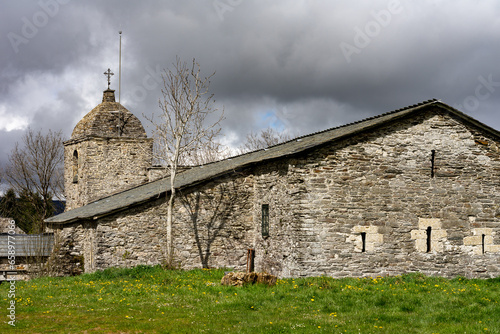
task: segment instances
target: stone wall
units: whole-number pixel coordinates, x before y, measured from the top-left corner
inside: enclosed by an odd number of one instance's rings
[[[87,243],[86,238],[88,234],[85,230],[86,224],[84,223],[75,223],[64,226],[64,228],[56,227],[48,227],[48,233],[54,233],[54,250],[48,261],[51,270],[54,275],[67,275],[71,276],[80,274],[86,271],[84,254],[90,250]]]
[[[428,113],[418,119],[414,118],[313,151],[306,156],[265,166],[256,171],[256,217],[262,204],[270,204],[270,237],[258,239],[256,247],[257,265],[281,276],[304,276],[325,274],[336,277],[381,275],[420,271],[430,275],[487,277],[500,275],[499,253],[496,245],[500,245],[500,163],[499,144],[445,115]],[[428,227],[432,227],[429,253],[422,235]],[[485,235],[484,255],[479,249],[478,234]],[[365,234],[365,252],[360,252],[363,231]],[[434,163],[430,162],[434,151]]]
[[[130,188],[148,181],[148,169],[151,165],[152,140],[145,138],[110,138],[89,137],[79,140],[71,140],[65,143],[65,180],[66,210],[82,206],[98,199]],[[73,164],[75,151],[79,154],[76,171]]]
[[[244,270],[246,265],[246,257],[247,249],[253,246],[252,185],[251,176],[227,180],[222,179],[213,181],[190,192],[180,192],[177,196],[173,228],[175,263],[178,267],[186,269],[205,267],[225,267],[229,266]],[[82,256],[86,273],[112,266],[131,267],[141,264],[153,265],[162,263],[164,256],[166,229],[166,216],[167,212],[166,197],[162,196],[154,201],[131,209],[124,213],[120,213],[100,219],[96,222],[75,223],[58,231],[63,241],[60,253],[70,254],[74,257]],[[71,250],[67,249],[69,245],[73,246]]]
[[[304,154],[262,164],[183,191],[176,203],[174,231],[175,258],[181,268],[208,267],[233,267],[239,270],[245,269],[247,249],[255,248],[255,269],[286,277],[325,275],[334,277],[392,275],[418,271],[429,275],[477,277],[500,276],[500,142],[480,134],[476,129],[464,125],[449,115],[436,111],[408,119],[368,132],[314,149]],[[166,214],[165,197],[98,220],[91,225],[80,223],[62,231],[61,235],[75,234],[73,252],[85,257],[85,271],[91,271],[112,266],[132,266],[140,264],[156,264],[161,262]],[[269,236],[262,236],[262,204],[269,207]]]

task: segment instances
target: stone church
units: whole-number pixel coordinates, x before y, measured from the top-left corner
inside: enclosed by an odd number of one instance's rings
[[[216,162],[187,169],[177,175],[176,186],[179,194],[175,203],[173,233],[175,262],[181,268],[223,267],[245,270],[248,266],[283,277],[326,275],[333,277],[395,275],[413,272],[450,277],[500,277],[500,132],[437,100],[424,102],[353,123],[300,137],[278,145]],[[151,164],[152,143],[138,118],[114,100],[114,91],[108,88],[104,93],[102,102],[77,124],[70,139],[64,143],[67,211],[47,220],[56,235],[54,257],[62,274],[90,272],[114,266],[129,267],[142,264],[153,265],[162,263],[169,182],[168,178],[158,178]]]

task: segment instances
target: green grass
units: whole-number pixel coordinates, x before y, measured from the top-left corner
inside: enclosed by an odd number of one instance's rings
[[[500,333],[500,279],[478,280],[433,278],[417,274],[373,279],[334,279],[323,277],[279,280],[275,287],[257,285],[240,288],[220,286],[224,270],[165,271],[159,267],[141,266],[133,269],[110,269],[92,274],[62,278],[42,278],[16,284],[16,327],[8,325],[7,311],[9,283],[0,285],[1,317],[0,332],[45,333],[309,333]]]

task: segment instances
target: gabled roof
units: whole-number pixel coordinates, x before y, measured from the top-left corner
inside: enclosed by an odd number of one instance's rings
[[[416,113],[434,108],[442,109],[454,115],[462,120],[479,128],[490,135],[500,139],[500,132],[445,104],[434,99],[349,124],[300,137],[265,149],[252,152],[205,165],[194,167],[176,175],[175,188],[183,188],[195,185],[214,178],[228,174],[238,169],[279,158],[290,156],[324,144],[328,142],[339,140],[374,128]],[[171,189],[169,177],[145,184],[99,200],[89,204],[47,219],[46,223],[61,224],[71,223],[83,219],[96,219],[157,198]]]

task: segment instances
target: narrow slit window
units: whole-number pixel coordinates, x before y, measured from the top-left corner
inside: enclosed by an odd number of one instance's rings
[[[366,232],[361,232],[362,249],[361,251],[364,252],[366,252]]]
[[[434,178],[435,174],[435,158],[436,152],[437,151],[433,150],[431,152],[431,178]]]
[[[73,154],[72,164],[73,182],[74,183],[78,183],[78,162],[78,153],[76,149]]]
[[[269,235],[269,205],[267,204],[262,204],[262,236],[264,237],[268,237]]]
[[[482,234],[482,254],[486,253],[485,252],[485,234]]]
[[[427,253],[431,252],[431,232],[432,228],[429,226],[427,229]]]

